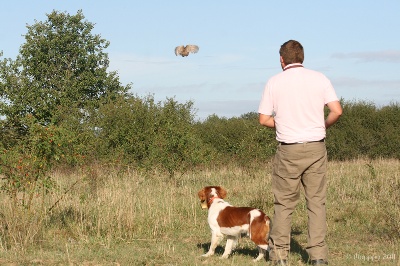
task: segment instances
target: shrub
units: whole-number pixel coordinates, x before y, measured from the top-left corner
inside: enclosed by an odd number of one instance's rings
[[[131,96],[127,97],[125,96],[117,99],[106,104],[100,108],[95,123],[98,134],[98,156],[109,161],[118,161],[127,164],[132,164],[145,169],[150,169],[158,167],[167,171],[172,175],[177,170],[183,170],[190,166],[194,166],[207,160],[208,156],[211,152],[207,148],[203,146],[200,139],[196,138],[193,132],[193,102],[188,102],[183,104],[179,103],[173,99],[167,99],[162,103],[155,103],[153,97],[149,96],[142,98]]]
[[[331,128],[327,132],[327,146],[330,157],[337,160],[346,160],[360,157],[377,158],[381,157],[390,158],[400,158],[399,150],[400,146],[400,137],[398,133],[400,130],[399,121],[400,123],[400,106],[397,104],[393,104],[378,109],[373,103],[365,102],[343,102],[343,114],[339,121]]]
[[[13,145],[4,145],[7,143],[2,143],[3,148],[0,152],[0,173],[2,177],[1,191],[7,194],[12,203],[9,207],[11,215],[14,215],[7,220],[14,220],[17,222],[7,223],[7,230],[3,233],[7,239],[13,239],[14,245],[23,248],[33,243],[40,237],[43,223],[48,217],[48,210],[45,205],[49,200],[49,194],[55,190],[54,181],[49,174],[50,170],[56,165],[67,162],[72,162],[76,163],[84,158],[79,154],[75,153],[76,144],[70,138],[72,134],[64,129],[53,125],[42,126],[32,115],[27,115],[23,121],[26,127],[24,135]]]
[[[205,121],[196,125],[197,136],[202,139],[205,144],[209,145],[215,149],[219,155],[219,159],[218,163],[223,163],[232,159],[234,159],[243,166],[250,165],[255,160],[264,160],[270,157],[274,152],[276,147],[275,132],[259,125],[257,113],[247,113],[240,117],[226,118],[219,118],[218,116],[214,115],[209,116]]]

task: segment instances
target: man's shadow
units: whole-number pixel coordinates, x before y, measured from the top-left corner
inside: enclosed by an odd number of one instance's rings
[[[290,251],[292,253],[296,253],[300,255],[303,263],[307,263],[309,261],[309,257],[308,254],[304,248],[292,237],[291,236]],[[233,256],[235,254],[252,257],[253,259],[257,257],[259,253],[257,248],[254,244],[254,248],[247,248],[249,247],[243,248],[238,247],[232,252]],[[215,252],[214,256],[222,256],[223,253],[225,248],[225,239],[220,243],[215,250]],[[197,248],[202,249],[203,249],[203,254],[207,253],[210,247],[211,243],[209,242],[207,243],[201,243],[197,244]],[[299,231],[293,231],[292,230],[291,235],[299,235],[303,232]],[[264,260],[268,260],[269,256],[268,251]]]
[[[300,244],[300,243],[293,238],[294,235],[298,235],[302,234],[302,232],[298,230],[295,230],[291,232],[290,251],[292,253],[296,253],[300,255],[303,263],[305,263],[309,262],[309,256],[305,249]]]

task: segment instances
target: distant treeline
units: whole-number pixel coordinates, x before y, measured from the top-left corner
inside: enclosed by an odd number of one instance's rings
[[[105,163],[130,166],[145,170],[163,169],[172,174],[189,168],[222,165],[231,162],[244,166],[251,165],[271,159],[277,146],[274,130],[259,126],[257,113],[247,113],[239,117],[227,118],[212,115],[203,121],[196,121],[192,102],[180,103],[171,98],[157,104],[151,96],[143,98],[130,96],[116,98],[100,106],[87,120],[73,123],[74,119],[64,117],[68,123],[38,125],[32,117],[28,116],[23,130],[9,127],[7,121],[3,121],[3,126],[0,130],[0,141],[3,163],[8,162],[14,167],[22,160],[35,160],[52,166],[67,165],[71,166],[84,163]],[[374,104],[365,102],[342,102],[344,113],[338,123],[328,129],[326,142],[330,160],[349,160],[359,158],[400,158],[400,104],[392,104],[378,108]],[[25,165],[32,164],[25,161]]]
[[[348,160],[360,158],[395,158],[400,159],[400,107],[399,103],[395,103],[382,107],[377,107],[374,103],[364,101],[352,102],[342,100],[343,115],[335,125],[327,130],[327,134],[326,143],[330,160]],[[236,159],[242,163],[261,160],[267,160],[274,154],[277,144],[275,137],[275,133],[273,129],[263,128],[258,124],[258,113],[248,113],[236,118],[232,118],[228,119],[215,116],[211,116],[203,122],[195,125],[198,136],[203,142],[212,147],[223,157],[231,159]]]

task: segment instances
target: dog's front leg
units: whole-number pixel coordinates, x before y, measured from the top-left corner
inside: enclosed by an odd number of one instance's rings
[[[237,242],[237,237],[233,236],[227,236],[227,240],[224,253],[223,254],[221,258],[228,258],[232,251],[236,246]]]
[[[212,235],[210,248],[208,252],[205,254],[201,256],[206,257],[208,257],[214,255],[215,251],[216,248],[222,237],[222,235],[218,235],[217,233],[213,232],[212,231]]]

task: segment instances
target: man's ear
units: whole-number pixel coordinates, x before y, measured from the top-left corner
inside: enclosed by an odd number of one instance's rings
[[[282,56],[280,56],[280,63],[283,70],[286,66],[286,65]]]

